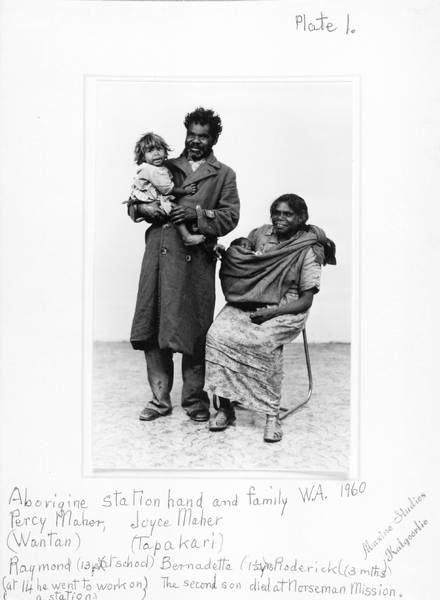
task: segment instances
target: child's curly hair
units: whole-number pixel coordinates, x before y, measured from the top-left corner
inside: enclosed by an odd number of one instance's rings
[[[148,132],[139,139],[136,144],[134,152],[134,156],[136,164],[139,165],[145,161],[145,152],[148,152],[155,148],[163,148],[165,152],[165,157],[168,158],[168,153],[171,149],[164,139],[160,136],[152,132]]]

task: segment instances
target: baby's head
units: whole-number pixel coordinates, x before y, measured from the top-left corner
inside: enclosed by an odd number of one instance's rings
[[[135,149],[135,162],[139,165],[143,163],[147,163],[156,166],[162,166],[168,155],[168,153],[171,149],[162,137],[154,133],[150,132],[141,137],[136,144]]]
[[[230,246],[238,246],[244,249],[250,250],[253,251],[254,249],[252,242],[247,238],[245,237],[241,237],[236,239],[231,242]]]

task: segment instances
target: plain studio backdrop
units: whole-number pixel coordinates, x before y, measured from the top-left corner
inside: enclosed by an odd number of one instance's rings
[[[128,340],[144,246],[145,223],[135,224],[128,218],[123,201],[128,198],[132,179],[136,172],[133,156],[135,141],[147,131],[153,131],[164,137],[172,149],[170,157],[178,156],[183,149],[185,134],[183,122],[186,113],[199,106],[215,109],[222,118],[223,131],[214,149],[217,159],[235,169],[241,203],[241,217],[237,228],[219,242],[226,243],[269,221],[269,206],[274,199],[283,193],[296,193],[305,199],[309,207],[310,223],[319,225],[336,244],[338,265],[323,268],[321,290],[315,299],[308,325],[309,340],[319,342],[350,341],[351,316],[353,117],[353,84],[349,81],[214,81],[202,80],[158,81],[115,79],[96,81],[95,93],[86,97],[88,114],[86,138],[94,156],[93,193],[94,213],[93,218],[94,340]],[[223,306],[224,300],[218,280],[216,312]]]

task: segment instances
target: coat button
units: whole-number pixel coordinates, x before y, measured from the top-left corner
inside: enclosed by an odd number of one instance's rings
[[[192,258],[191,255],[187,254],[185,257],[186,262],[191,262]]]
[[[167,253],[167,248],[163,247],[162,247],[160,252],[161,252],[162,255],[166,255]]]
[[[162,229],[166,229],[170,227],[170,224],[169,223],[165,223],[162,227],[164,228]]]

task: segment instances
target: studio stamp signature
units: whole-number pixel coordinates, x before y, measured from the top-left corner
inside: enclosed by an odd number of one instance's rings
[[[384,558],[387,563],[392,562],[399,552],[405,548],[409,547],[413,541],[428,524],[427,519],[418,519],[413,517],[413,512],[426,498],[426,494],[423,492],[418,495],[409,497],[404,505],[394,510],[394,515],[392,521],[387,524],[384,528],[378,530],[374,536],[363,541],[362,546],[365,561],[377,548],[381,547],[384,554]],[[408,528],[402,533],[397,530],[398,526],[406,521],[408,517],[413,520]]]

